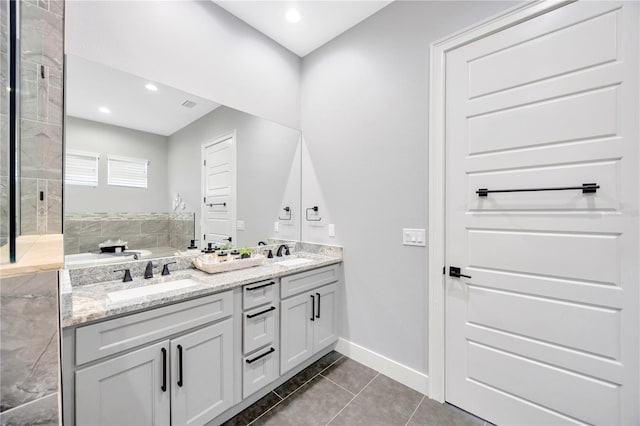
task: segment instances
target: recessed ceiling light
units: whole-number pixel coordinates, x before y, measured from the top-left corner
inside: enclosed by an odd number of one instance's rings
[[[102,113],[106,114],[110,114],[111,112],[108,108],[104,107],[99,107],[99,111]]]
[[[158,87],[153,84],[150,83],[145,85],[145,88],[150,91],[154,91],[154,92],[158,90]]]
[[[301,16],[298,10],[294,9],[291,9],[286,12],[285,17],[289,23],[296,23],[300,21],[301,20]]]

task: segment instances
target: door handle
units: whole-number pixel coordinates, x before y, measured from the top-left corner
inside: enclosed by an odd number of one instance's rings
[[[321,297],[320,293],[315,292],[318,299],[317,304],[317,312],[315,318],[320,318],[320,311]]]
[[[163,372],[162,377],[162,383],[161,390],[166,393],[167,387],[166,381],[167,379],[166,371],[167,367],[167,352],[165,348],[161,348],[162,355],[163,359],[162,368]]]
[[[310,295],[312,303],[312,312],[310,320],[313,321],[315,321],[315,299],[314,295]]]
[[[178,353],[178,357],[179,377],[177,383],[179,387],[183,387],[183,362],[182,351],[182,347],[181,345],[177,345]]]
[[[452,277],[458,278],[462,277],[471,279],[472,277],[468,275],[462,274],[461,273],[461,268],[452,266],[450,266],[449,272],[449,276]]]

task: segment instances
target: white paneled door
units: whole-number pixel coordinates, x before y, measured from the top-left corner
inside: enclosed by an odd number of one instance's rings
[[[202,179],[203,191],[202,200],[203,204],[201,225],[203,236],[202,247],[210,242],[216,244],[235,243],[235,234],[236,208],[235,204],[236,196],[236,152],[235,135],[228,135],[203,146],[203,175]]]
[[[460,268],[460,278],[446,275],[446,345],[445,398],[449,402],[497,424],[596,424],[600,425],[639,424],[639,203],[639,67],[639,6],[637,2],[572,2],[446,53],[446,264]],[[580,188],[585,184],[598,184],[597,190],[561,189],[545,191],[496,192],[492,190]]]

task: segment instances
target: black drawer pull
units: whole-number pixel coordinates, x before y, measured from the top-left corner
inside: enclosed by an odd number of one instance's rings
[[[181,387],[183,386],[183,364],[182,351],[182,347],[181,345],[177,345],[179,362],[179,378],[177,382],[178,386]]]
[[[166,381],[167,379],[166,371],[167,367],[167,352],[165,348],[161,348],[162,355],[163,359],[162,368],[163,372],[162,379],[162,383],[161,390],[166,393],[167,387]]]
[[[315,321],[315,300],[314,295],[310,295],[310,296],[312,300],[312,312],[310,320],[313,321]]]
[[[253,318],[272,311],[276,309],[275,306],[271,306],[271,307],[263,311],[253,314],[246,314],[247,318]]]
[[[320,311],[321,297],[320,293],[316,293],[316,294],[318,298],[317,309],[316,318],[320,319]]]
[[[276,351],[275,350],[272,346],[270,349],[270,350],[252,359],[247,359],[245,363],[250,364],[272,353]]]
[[[251,291],[255,290],[269,286],[276,284],[274,283],[276,282],[272,281],[271,282],[263,284],[253,287],[247,287],[246,290]]]

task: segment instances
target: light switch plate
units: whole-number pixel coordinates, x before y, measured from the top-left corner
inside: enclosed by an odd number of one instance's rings
[[[426,246],[426,234],[425,229],[417,229],[403,228],[402,232],[403,238],[403,245],[414,246]]]
[[[237,230],[245,230],[245,222],[242,220],[237,220],[236,222],[236,226]]]
[[[279,223],[280,222],[276,221],[274,223],[274,232],[279,232]]]
[[[329,224],[328,229],[328,236],[331,237],[335,237],[335,224]]]

